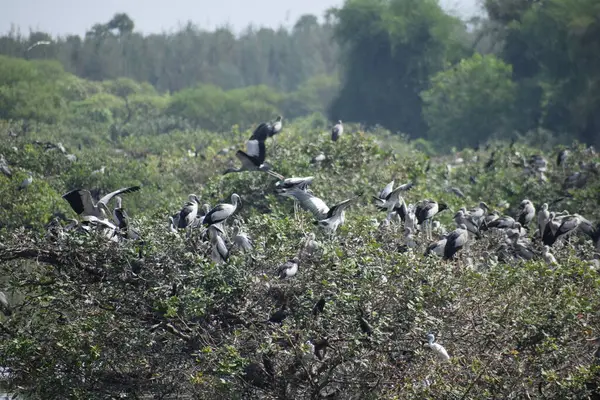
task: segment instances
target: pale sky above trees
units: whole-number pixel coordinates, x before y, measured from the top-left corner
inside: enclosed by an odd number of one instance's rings
[[[321,17],[326,9],[343,4],[343,0],[155,0],[0,0],[0,33],[7,33],[13,25],[26,35],[31,30],[44,31],[55,35],[78,34],[83,35],[93,24],[107,22],[116,12],[125,12],[134,20],[137,32],[154,33],[176,29],[180,25],[190,21],[206,29],[212,29],[218,26],[229,25],[238,33],[249,25],[274,27],[290,26],[303,14],[311,13]],[[473,15],[477,9],[477,0],[441,0],[442,4],[445,8],[463,16]]]

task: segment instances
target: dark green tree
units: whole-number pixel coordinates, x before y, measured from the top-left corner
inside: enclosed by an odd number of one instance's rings
[[[427,130],[421,114],[421,100],[418,93],[427,88],[429,77],[443,69],[447,62],[456,60],[464,53],[459,43],[453,40],[463,28],[459,20],[446,14],[435,0],[347,0],[342,8],[331,10],[336,19],[335,37],[346,52],[342,62],[344,67],[342,89],[329,110],[330,118],[362,122],[369,125],[380,124],[394,131],[401,131],[414,136],[423,136]]]

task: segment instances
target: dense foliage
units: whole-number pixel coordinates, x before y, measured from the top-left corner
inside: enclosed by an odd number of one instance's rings
[[[475,239],[452,261],[423,256],[428,241],[418,232],[413,249],[400,224],[378,224],[386,217],[370,201],[389,181],[416,183],[404,196],[408,204],[431,198],[450,206],[435,218],[451,231],[454,212],[484,201],[502,214],[513,215],[521,199],[550,204],[550,210],[577,213],[596,223],[600,218],[600,158],[592,148],[571,139],[595,142],[598,70],[591,67],[598,53],[588,53],[597,43],[594,2],[486,0],[491,20],[469,33],[432,0],[349,0],[323,24],[304,16],[292,31],[250,30],[237,38],[225,29],[207,33],[190,26],[171,34],[143,36],[135,32],[133,20],[121,13],[105,24],[94,25],[86,37],[51,38],[41,33],[0,37],[0,52],[18,57],[0,56],[0,388],[29,399],[182,398],[343,399],[598,398],[600,381],[600,246],[581,233],[551,248],[558,264],[549,266],[540,256],[540,241],[533,239],[534,257],[528,261],[502,255],[503,234],[493,230]],[[284,177],[314,176],[313,192],[329,204],[357,196],[359,200],[346,211],[346,222],[333,237],[323,233],[309,213],[300,210],[295,219],[293,202],[274,193],[275,178],[258,171],[223,175],[257,124],[280,114],[284,115],[283,131],[267,142],[267,161]],[[172,233],[167,222],[192,192],[212,206],[239,193],[243,207],[234,216],[254,242],[254,250],[246,254],[233,247],[227,263],[215,263],[201,229]],[[133,184],[142,190],[123,196],[123,205],[143,240],[108,241],[100,234],[61,229],[76,215],[61,195],[74,188],[87,188],[96,196]],[[276,269],[292,257],[300,258],[297,276],[280,281]],[[430,331],[449,352],[450,362],[441,362],[425,342]],[[324,113],[329,108],[330,117],[344,119],[344,134],[334,143]],[[471,53],[482,48],[483,38],[490,43],[499,38],[496,55]],[[311,255],[302,249],[310,232],[322,245]],[[281,324],[268,321],[281,309],[288,314]],[[321,298],[326,302],[322,314],[312,311]],[[569,150],[566,161],[557,166],[559,151]],[[451,155],[437,155],[453,147],[464,149]],[[553,146],[557,138],[568,140],[569,146]],[[53,42],[26,50],[38,40]],[[518,45],[532,50],[517,56]],[[554,40],[541,40],[551,29]],[[343,50],[329,40],[333,34]],[[340,68],[341,90],[335,72]]]

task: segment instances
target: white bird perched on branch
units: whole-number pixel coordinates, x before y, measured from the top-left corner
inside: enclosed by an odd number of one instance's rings
[[[204,216],[203,224],[209,226],[221,223],[226,221],[230,216],[234,214],[238,207],[242,204],[240,196],[234,192],[231,197],[231,204],[225,203],[219,204],[214,207],[208,214]]]
[[[108,204],[113,197],[123,194],[126,194],[136,192],[140,190],[140,186],[133,186],[131,187],[121,188],[106,195],[99,199],[97,203],[94,203],[90,191],[82,189],[76,189],[67,193],[62,196],[70,205],[73,210],[85,220],[90,217],[94,217],[102,220],[107,218]]]
[[[195,221],[198,212],[198,208],[200,200],[195,194],[190,194],[188,197],[188,202],[186,202],[175,219],[174,217],[177,228],[184,229],[190,227]]]
[[[295,257],[278,267],[278,275],[280,279],[284,279],[289,278],[295,276],[298,270],[299,259]]]
[[[428,345],[436,354],[436,355],[440,361],[449,361],[450,357],[448,353],[444,347],[438,343],[435,342],[435,337],[434,335],[430,333],[431,334],[427,334]]]
[[[342,120],[339,120],[337,124],[332,128],[332,132],[331,137],[332,141],[337,141],[344,131],[344,126],[343,128]]]

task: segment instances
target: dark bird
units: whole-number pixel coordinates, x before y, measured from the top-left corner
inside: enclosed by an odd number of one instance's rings
[[[563,169],[567,160],[569,156],[569,151],[568,149],[564,149],[560,151],[557,156],[557,166],[563,166]]]
[[[361,331],[369,336],[371,336],[373,332],[371,325],[361,316],[358,317],[359,324]]]
[[[255,130],[252,135],[250,139],[251,140],[265,141],[268,137],[272,137],[280,132],[282,128],[282,116],[278,116],[275,120],[271,122],[261,123]]]
[[[338,140],[338,138],[342,135],[344,130],[343,125],[341,120],[339,120],[337,124],[332,128],[331,138],[334,142]]]
[[[265,140],[254,139],[250,138],[246,143],[246,152],[239,150],[236,152],[236,156],[242,164],[240,168],[230,168],[225,171],[224,174],[248,171],[260,171],[265,172],[272,176],[276,177],[277,179],[284,180],[283,176],[273,171],[272,170],[270,164],[266,163],[265,164],[266,152]]]
[[[275,312],[269,317],[268,322],[281,324],[288,316],[288,314],[284,306],[281,309]]]
[[[121,188],[106,195],[99,199],[97,203],[94,203],[90,191],[82,189],[77,189],[69,192],[62,196],[70,205],[77,215],[81,215],[84,219],[88,217],[95,217],[99,219],[106,219],[108,210],[107,206],[110,200],[114,197],[122,194],[126,194],[136,192],[140,190],[140,186],[133,186],[131,187]]]
[[[464,224],[460,224],[457,229],[451,232],[448,237],[446,244],[444,248],[444,260],[452,259],[457,252],[464,247],[468,240],[468,232]]]
[[[312,311],[315,316],[319,314],[319,313],[323,313],[326,302],[325,298],[323,297],[321,297],[314,306]]]

